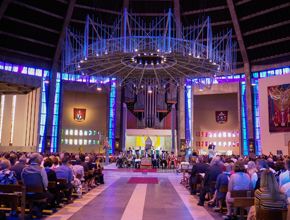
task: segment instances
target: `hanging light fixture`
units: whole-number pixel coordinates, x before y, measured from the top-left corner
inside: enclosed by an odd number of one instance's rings
[[[100,91],[101,91],[101,84],[99,82],[97,85],[97,90]]]
[[[148,86],[148,93],[152,93],[152,87],[150,86]]]
[[[257,85],[256,82],[256,80],[255,79],[251,79],[251,85],[253,86]]]

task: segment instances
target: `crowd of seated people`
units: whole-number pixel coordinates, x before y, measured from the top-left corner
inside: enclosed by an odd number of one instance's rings
[[[144,150],[141,156],[140,150],[135,150],[137,151],[131,150],[129,147],[129,150],[125,153],[122,151],[120,151],[118,156],[117,157],[116,164],[119,168],[128,167],[140,168],[141,166],[141,159],[144,158],[150,158],[151,160],[151,167],[153,168],[157,168],[161,167],[162,169],[171,168],[176,168],[178,167],[178,163],[177,158],[172,150],[171,154],[163,150],[159,155],[154,149],[152,156],[151,154],[150,154],[148,149]]]
[[[42,213],[45,208],[48,208],[54,211],[62,207],[61,203],[65,201],[69,204],[74,202],[72,198],[73,191],[78,198],[82,198],[83,188],[88,187],[90,188],[103,183],[103,175],[101,172],[95,173],[92,171],[101,169],[97,155],[93,154],[80,154],[58,153],[41,153],[33,153],[8,152],[4,153],[0,153],[0,185],[8,185],[6,184],[14,185],[37,186],[42,186],[44,192],[40,193],[26,193],[26,200],[38,200],[42,199],[41,202],[35,202],[33,205],[33,215],[39,218],[43,217]],[[17,210],[11,206],[10,216],[17,217],[18,215]],[[49,188],[49,183],[54,183],[55,188]],[[91,171],[91,175],[85,175],[86,171]],[[26,216],[26,218],[31,218],[34,216]]]
[[[196,195],[197,191],[199,191],[199,201],[196,205],[203,206],[205,201],[205,198],[208,197],[208,206],[214,206],[212,210],[222,212],[225,208],[227,211],[223,218],[226,219],[237,219],[237,207],[234,207],[234,199],[231,195],[232,191],[237,191],[254,192],[254,197],[247,195],[248,197],[253,198],[253,206],[243,207],[247,212],[247,216],[248,220],[252,220],[256,219],[257,210],[286,209],[288,208],[290,201],[290,158],[287,156],[276,156],[272,155],[268,156],[265,155],[256,157],[242,156],[218,156],[213,158],[210,163],[204,161],[204,157],[200,156],[194,157],[195,164],[194,162],[189,178],[189,187],[191,195]],[[290,211],[288,211],[288,219],[290,219]],[[200,183],[201,185],[197,190],[196,188]],[[221,191],[222,186],[226,191]],[[213,196],[210,201],[211,195]]]

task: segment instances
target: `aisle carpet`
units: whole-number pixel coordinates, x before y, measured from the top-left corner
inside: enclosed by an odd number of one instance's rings
[[[158,184],[158,178],[154,177],[131,177],[129,181],[128,180],[127,184]]]
[[[157,169],[136,169],[132,172],[143,172],[141,173],[148,172],[157,172]]]

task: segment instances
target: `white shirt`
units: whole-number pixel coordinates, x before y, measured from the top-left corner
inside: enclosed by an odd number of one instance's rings
[[[289,174],[289,170],[285,171],[285,172],[280,174],[279,179],[279,187],[281,190],[281,187],[285,184],[290,182]]]
[[[258,179],[258,177],[256,172],[252,172],[254,173],[250,174],[251,178],[251,181],[253,185],[253,189],[255,189],[256,183]]]
[[[281,190],[287,197],[288,205],[290,202],[290,182],[287,183],[283,185],[282,184]]]

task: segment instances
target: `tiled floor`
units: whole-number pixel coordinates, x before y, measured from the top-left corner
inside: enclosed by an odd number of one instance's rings
[[[175,220],[180,219],[185,220],[189,219],[200,220],[206,220],[223,219],[220,214],[213,212],[211,208],[197,206],[198,197],[194,196],[190,196],[188,191],[179,183],[182,177],[182,173],[170,172],[146,173],[120,172],[104,171],[105,179],[105,184],[97,187],[85,195],[83,199],[79,199],[73,204],[68,205],[56,213],[46,219],[53,220],[63,220],[67,219],[72,220],[90,219],[135,220],[151,220],[156,219],[165,220]],[[158,184],[127,184],[128,180],[133,176],[140,177],[158,177]]]

